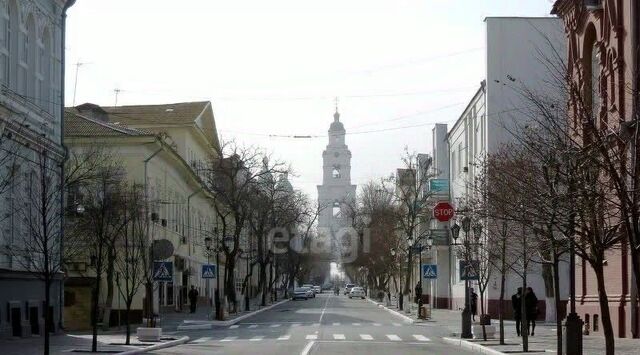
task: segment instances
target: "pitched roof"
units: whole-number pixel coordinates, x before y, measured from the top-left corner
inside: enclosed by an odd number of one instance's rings
[[[109,117],[109,121],[114,122],[119,122],[129,125],[140,125],[177,124],[194,123],[196,119],[200,116],[209,104],[208,100],[200,102],[188,102],[154,105],[142,105],[120,106],[111,107],[107,106],[101,106],[101,109],[105,111]]]
[[[112,136],[140,136],[153,135],[153,133],[142,129],[138,129],[121,126],[91,118],[80,114],[74,108],[66,109],[64,118],[65,122],[64,129],[64,137],[94,137],[98,136],[103,137]]]

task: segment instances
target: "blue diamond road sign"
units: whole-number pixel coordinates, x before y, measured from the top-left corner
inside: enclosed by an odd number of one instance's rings
[[[466,261],[460,260],[459,264],[460,268],[460,280],[479,280],[479,276],[478,272],[479,268],[479,260],[472,260],[468,262]]]
[[[204,264],[206,265],[202,265],[202,278],[205,279],[215,279],[216,277],[216,265],[210,265]]]
[[[437,279],[437,265],[433,264],[424,264],[426,265],[422,265],[422,278],[425,279]]]
[[[153,268],[153,280],[158,281],[173,281],[173,263],[164,261],[154,261]]]

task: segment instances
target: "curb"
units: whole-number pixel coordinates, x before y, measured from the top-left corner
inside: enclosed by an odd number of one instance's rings
[[[443,341],[446,343],[464,348],[464,349],[483,354],[494,355],[505,355],[505,353],[489,348],[477,343],[470,342],[466,340],[456,338],[442,337]]]
[[[397,311],[391,309],[367,297],[367,300],[372,303],[376,305],[380,308],[382,308],[391,313],[399,317],[404,319],[406,322],[410,323],[414,323],[416,320],[412,318]]]
[[[186,343],[190,338],[187,336],[182,337],[182,338],[175,340],[155,345],[139,349],[131,350],[119,353],[119,355],[130,355],[148,353],[146,352],[162,349],[173,347],[182,344]]]
[[[291,300],[290,299],[286,299],[281,301],[252,312],[243,315],[233,319],[225,321],[208,321],[205,323],[198,323],[198,321],[186,321],[187,324],[183,324],[178,326],[176,330],[206,330],[211,329],[215,326],[228,326],[233,325],[238,322],[247,318],[268,310],[285,303]],[[188,324],[189,323],[197,323],[195,324]]]

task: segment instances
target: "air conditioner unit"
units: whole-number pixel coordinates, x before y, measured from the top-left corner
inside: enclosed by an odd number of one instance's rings
[[[463,167],[463,172],[467,173],[469,171],[468,167]]]
[[[153,222],[157,222],[159,218],[159,217],[158,213],[152,213],[151,215],[151,219]]]
[[[592,11],[599,10],[603,8],[602,5],[602,1],[600,0],[583,0],[584,4],[587,9],[587,10]]]
[[[167,219],[162,219],[161,221],[161,225],[164,227],[167,227]]]

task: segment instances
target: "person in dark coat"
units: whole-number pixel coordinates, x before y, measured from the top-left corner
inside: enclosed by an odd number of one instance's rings
[[[477,306],[478,296],[475,290],[471,289],[470,300],[470,304],[472,316],[472,321],[475,322],[475,317],[477,314]]]
[[[199,294],[198,292],[192,284],[191,289],[188,294],[188,296],[190,303],[190,313],[195,313],[196,309],[197,299]]]
[[[521,331],[522,309],[522,289],[520,286],[512,297],[511,296],[514,319],[516,323],[516,328],[517,336],[521,336]]]
[[[530,335],[534,336],[536,321],[535,323],[538,313],[538,309],[537,304],[538,300],[536,295],[531,287],[527,287],[527,290],[525,296],[525,308],[527,315],[527,324],[530,331]]]

